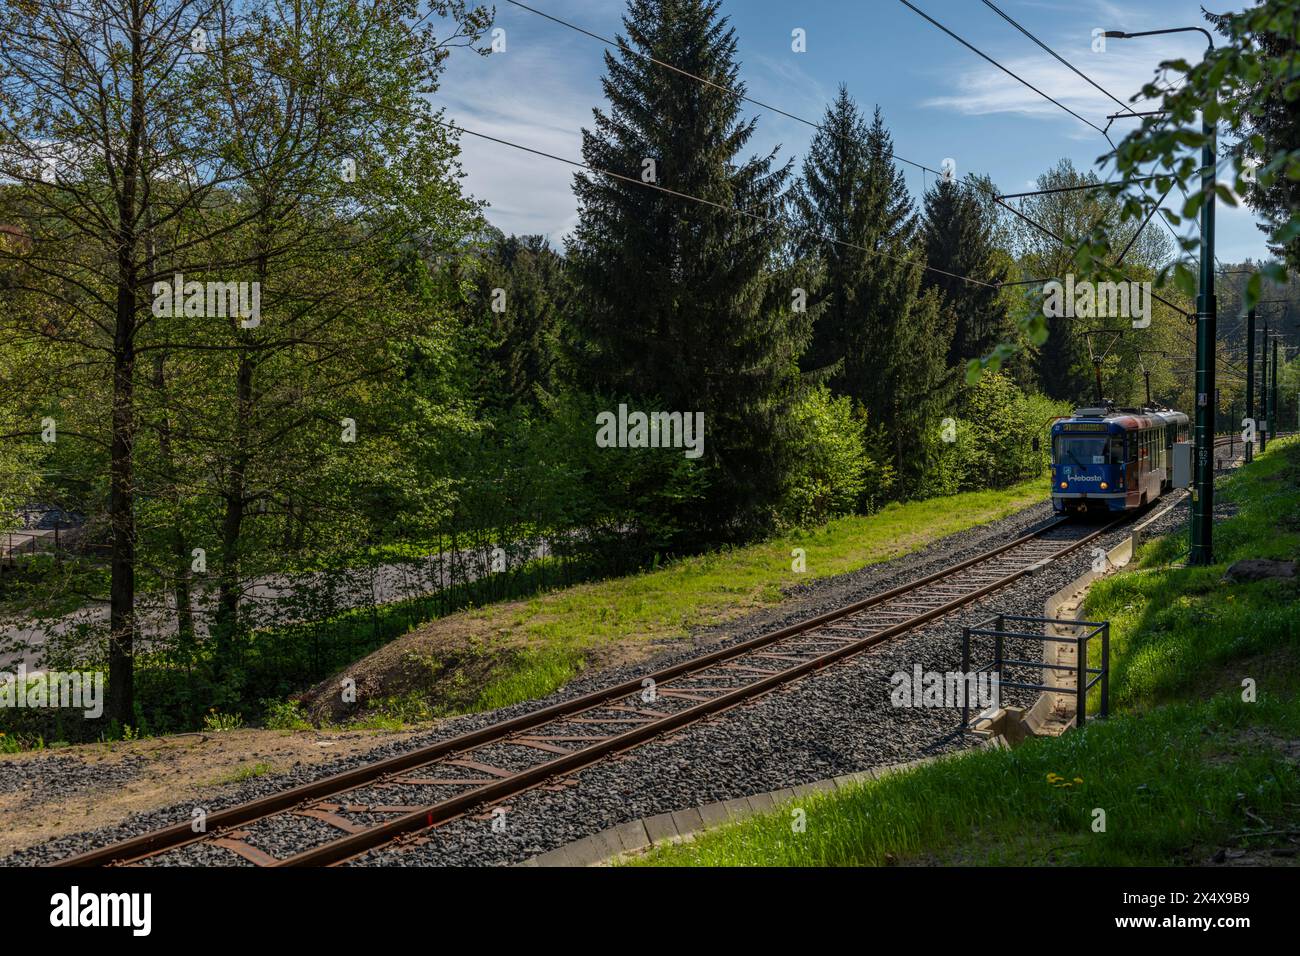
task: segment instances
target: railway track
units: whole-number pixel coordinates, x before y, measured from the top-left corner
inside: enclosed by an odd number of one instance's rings
[[[384,845],[429,839],[428,830],[539,786],[552,786],[576,770],[754,698],[967,605],[1091,543],[1127,520],[1127,516],[1097,527],[1062,520],[945,569],[839,609],[626,682],[387,759],[207,815],[205,833],[194,833],[190,820],[58,861],[55,866],[95,866],[163,862],[166,855],[200,843],[230,855],[230,862],[270,867],[336,865]],[[284,858],[257,844],[279,824],[301,825],[308,821],[327,834],[313,845]]]

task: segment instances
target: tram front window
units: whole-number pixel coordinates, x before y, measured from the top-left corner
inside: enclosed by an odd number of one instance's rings
[[[1108,436],[1057,435],[1055,447],[1055,460],[1057,464],[1065,464],[1083,467],[1122,463],[1122,438],[1113,442]]]

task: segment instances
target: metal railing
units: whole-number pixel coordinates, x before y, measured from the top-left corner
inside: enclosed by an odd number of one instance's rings
[[[1074,671],[1076,675],[1075,696],[1075,727],[1083,727],[1087,718],[1087,696],[1092,687],[1101,682],[1099,717],[1109,716],[1109,622],[1074,621],[1016,615],[996,614],[978,626],[962,628],[962,674],[969,675],[990,672],[996,674],[999,689],[1006,687],[1067,695],[1069,688],[1004,680],[1002,668],[1019,666],[1058,671]],[[1004,657],[1005,643],[1008,639],[1036,641],[1045,645],[1049,643],[1072,644],[1076,649],[1076,663],[1072,665],[1051,663],[1044,660],[1030,661]],[[978,637],[992,637],[994,642],[994,659],[988,664],[971,672],[971,640]],[[1023,625],[1049,625],[1077,631],[1073,635],[1065,636],[1026,632]],[[1101,659],[1099,668],[1088,667],[1089,642],[1096,637],[1101,639]],[[969,700],[963,700],[961,731],[970,731]],[[1006,630],[1009,621],[1021,630]]]
[[[53,553],[58,559],[64,555],[64,539],[68,538],[67,529],[62,529],[56,525],[53,529],[34,531],[15,530],[0,533],[0,564],[7,562],[10,567],[14,566],[17,557],[24,554]]]

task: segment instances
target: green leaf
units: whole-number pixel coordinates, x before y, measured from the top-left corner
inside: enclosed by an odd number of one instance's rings
[[[1224,183],[1215,183],[1215,192],[1219,199],[1227,205],[1236,208],[1239,204],[1237,197]]]
[[[1286,284],[1288,274],[1286,268],[1283,264],[1276,262],[1271,262],[1261,267],[1260,272],[1264,277],[1277,284]]]
[[[1262,278],[1259,272],[1255,272],[1250,277],[1247,283],[1244,299],[1244,307],[1246,311],[1254,309],[1260,298],[1262,285]]]

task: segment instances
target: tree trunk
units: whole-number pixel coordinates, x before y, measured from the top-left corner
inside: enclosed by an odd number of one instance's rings
[[[114,329],[109,512],[112,545],[110,599],[109,670],[106,715],[122,727],[134,721],[134,655],[137,627],[134,611],[136,530],[134,518],[134,486],[133,451],[135,432],[134,384],[136,316],[139,274],[135,257],[138,243],[137,213],[141,150],[145,132],[145,94],[141,20],[144,14],[137,10],[133,19],[136,26],[132,47],[132,88],[130,121],[120,176],[121,190],[117,198],[117,282]]]
[[[253,365],[247,355],[241,355],[236,380],[237,416],[234,443],[237,453],[228,478],[228,486],[224,495],[225,509],[222,525],[222,558],[215,632],[215,672],[219,680],[225,672],[233,647],[233,639],[237,629],[241,592],[239,551],[243,524],[248,503],[246,485],[247,455],[246,449],[252,400]]]
[[[109,677],[106,712],[109,719],[125,725],[134,721],[133,656],[137,624],[134,613],[135,573],[134,475],[133,470],[134,410],[133,406],[135,290],[124,284],[119,287],[114,362],[109,514],[112,539],[110,603]]]
[[[183,497],[179,488],[179,478],[173,451],[170,415],[166,410],[164,358],[160,353],[154,363],[154,385],[164,407],[158,427],[159,448],[176,510],[173,521],[172,546],[175,563],[174,569],[173,594],[176,609],[178,646],[186,649],[187,656],[192,647],[194,635],[190,567],[191,556],[185,532],[182,511]]]

